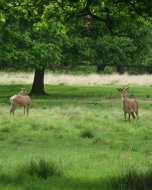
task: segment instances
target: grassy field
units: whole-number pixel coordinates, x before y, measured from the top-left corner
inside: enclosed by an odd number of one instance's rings
[[[22,108],[16,110],[14,117],[9,115],[9,108],[10,106],[9,97],[17,93],[21,87],[25,87],[29,92],[31,85],[20,85],[14,84],[8,85],[4,84],[0,86],[0,183],[0,190],[58,190],[99,190],[128,189],[147,190],[152,188],[152,145],[152,86],[130,86],[129,91],[129,96],[138,98],[139,104],[139,120],[131,121],[132,123],[124,122],[123,118],[122,105],[120,98],[120,94],[115,90],[116,85],[89,86],[70,85],[46,85],[46,90],[50,95],[40,97],[32,96],[32,106],[28,117],[23,115]]]

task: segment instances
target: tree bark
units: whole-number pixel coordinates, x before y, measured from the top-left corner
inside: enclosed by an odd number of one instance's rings
[[[125,73],[125,69],[124,66],[120,65],[118,65],[117,68],[117,73],[120,74],[124,74]]]
[[[41,69],[35,69],[34,82],[33,80],[32,88],[30,94],[37,95],[44,95],[46,94],[44,88],[44,71],[45,69],[43,68]]]
[[[104,69],[106,65],[104,64],[98,64],[97,67],[97,73],[99,73],[104,70]]]
[[[148,74],[152,74],[152,66],[147,66],[147,70]]]

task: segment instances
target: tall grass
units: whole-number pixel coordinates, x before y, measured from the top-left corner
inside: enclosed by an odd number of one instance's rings
[[[76,75],[68,74],[56,74],[51,72],[47,72],[45,75],[45,79],[44,80],[45,84],[49,84],[72,85],[101,85],[105,84],[122,85],[151,85],[152,83],[152,76],[147,74],[139,75],[130,75],[126,74],[122,75],[116,74],[112,74],[110,75],[106,74],[100,75],[102,74],[80,74]],[[34,77],[34,71],[33,73],[29,72],[30,73],[22,72],[15,73],[13,72],[0,72],[0,83],[3,84],[32,84]]]
[[[80,137],[85,138],[93,138],[94,134],[92,133],[93,132],[87,129],[85,129],[80,133]]]
[[[119,175],[111,178],[110,180],[109,178],[110,185],[113,189],[118,190],[150,190],[152,187],[152,168],[151,168],[146,171],[138,171],[138,169],[134,170],[133,169],[127,170],[123,172]]]
[[[59,170],[54,162],[47,161],[41,158],[38,163],[35,161],[31,160],[30,164],[25,168],[24,167],[23,171],[31,176],[35,176],[43,179],[46,179],[51,176],[57,175],[61,175],[61,171]]]

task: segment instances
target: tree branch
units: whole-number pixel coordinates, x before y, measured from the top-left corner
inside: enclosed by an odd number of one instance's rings
[[[57,0],[55,0],[56,2],[63,11],[66,12],[65,7],[64,9],[63,0],[61,3]]]
[[[6,11],[7,11],[12,8],[23,7],[35,7],[33,6],[19,3],[18,4],[10,6],[5,8],[2,6],[0,8],[1,10]]]

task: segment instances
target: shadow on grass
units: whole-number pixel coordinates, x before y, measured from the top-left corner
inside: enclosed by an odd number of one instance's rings
[[[101,190],[107,190],[107,185],[106,180],[100,179],[101,180],[89,179],[91,180],[83,179],[85,180],[74,177],[75,178],[68,178],[63,175],[64,176],[52,176],[46,179],[31,177],[24,175],[24,177],[19,175],[12,177],[14,176],[2,175],[4,176],[0,176],[0,185],[7,186],[8,184],[12,186],[12,187],[17,186],[21,187],[24,189],[43,190],[47,190],[54,189],[52,190],[58,189],[65,190],[63,189],[70,190]]]
[[[56,189],[69,190],[123,190],[148,190],[152,189],[152,170],[149,170],[145,172],[138,172],[133,170],[133,171],[130,170],[124,174],[112,177],[109,176],[105,179],[101,178],[95,179],[86,179],[74,177],[67,177],[64,175],[59,175],[55,172],[47,177],[48,178],[37,175],[33,175],[33,171],[34,173],[38,171],[36,169],[32,166],[34,169],[27,173],[25,170],[21,170],[11,175],[10,173],[6,175],[2,174],[0,176],[0,185],[7,186],[8,184],[12,186],[12,187],[17,186],[22,187],[23,189],[44,190]],[[47,165],[43,163],[43,167],[48,171],[48,168],[45,168],[47,166]],[[32,171],[32,176],[31,174]]]
[[[145,172],[141,172],[134,170],[129,170],[124,172],[123,174],[116,177],[112,177],[109,181],[114,190],[148,190],[152,189],[152,169],[149,169],[149,170]]]
[[[45,99],[52,98],[62,98],[60,99],[69,98],[88,98],[92,97],[92,98],[96,97],[115,98],[119,95],[115,92],[115,88],[111,86],[108,87],[108,88],[104,86],[86,86],[60,85],[45,85],[45,88],[47,95],[41,96],[31,96],[37,99],[41,98]],[[20,93],[21,88],[25,87],[28,93],[29,93],[31,89],[31,85],[17,85],[13,84],[15,85],[0,85],[0,98],[7,98],[7,99],[11,96],[17,94],[19,91]]]
[[[118,92],[115,90],[116,86],[114,85],[104,85],[98,86],[92,85],[94,86],[80,85],[50,85],[46,84],[45,87],[45,91],[47,94],[48,95],[40,96],[34,96],[32,97],[42,98],[46,99],[51,97],[52,98],[95,98],[95,97],[108,99],[119,98],[120,98],[120,96]],[[12,84],[10,85],[6,84],[2,84],[4,85],[0,85],[0,98],[7,98],[20,92],[21,88],[26,88],[27,92],[30,93],[32,85],[22,84]],[[150,87],[145,87],[139,86],[141,87],[133,87],[131,91],[130,92],[130,97],[134,97],[147,98],[148,95],[144,92],[146,91],[148,94],[152,94],[152,88]]]

